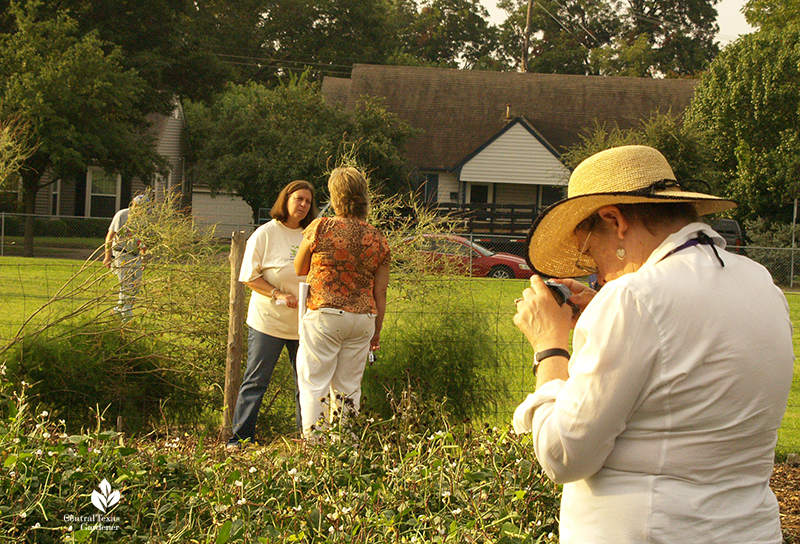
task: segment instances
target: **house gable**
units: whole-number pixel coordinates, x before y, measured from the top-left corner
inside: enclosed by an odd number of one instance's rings
[[[518,117],[509,122],[501,131],[460,163],[456,168],[459,172],[459,180],[466,183],[496,183],[530,185],[566,185],[569,177],[569,171],[561,162],[555,149],[527,122],[522,118]]]

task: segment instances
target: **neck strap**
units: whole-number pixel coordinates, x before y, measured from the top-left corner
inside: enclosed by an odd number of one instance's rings
[[[662,260],[680,251],[692,246],[699,245],[709,245],[714,253],[714,254],[723,268],[725,266],[724,262],[720,256],[712,239],[706,233],[701,231],[697,235],[695,238],[689,240],[666,254],[661,260]]]

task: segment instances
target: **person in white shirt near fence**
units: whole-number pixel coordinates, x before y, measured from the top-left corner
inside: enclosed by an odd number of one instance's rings
[[[247,363],[233,416],[232,436],[228,442],[228,447],[233,448],[255,441],[256,422],[263,398],[280,355],[285,347],[288,353],[294,375],[297,430],[301,430],[301,422],[297,384],[296,357],[299,342],[298,325],[298,308],[299,284],[306,278],[295,273],[294,259],[303,238],[303,229],[314,220],[318,213],[312,185],[306,181],[298,180],[290,183],[281,190],[271,211],[272,220],[257,228],[247,241],[239,279],[252,290],[247,316],[248,340]]]
[[[119,295],[117,304],[112,311],[124,321],[129,320],[132,316],[132,309],[142,281],[143,273],[143,257],[146,249],[142,241],[130,227],[128,220],[132,210],[140,211],[149,201],[149,197],[143,193],[134,197],[129,208],[121,209],[114,215],[105,239],[105,248],[103,264],[106,268],[113,269],[119,279]]]

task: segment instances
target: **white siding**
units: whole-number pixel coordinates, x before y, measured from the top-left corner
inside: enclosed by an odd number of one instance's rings
[[[253,219],[251,207],[239,197],[219,194],[213,198],[209,193],[195,190],[192,197],[192,212],[198,225],[205,226],[217,225],[216,234],[220,236],[229,236],[233,231],[242,230],[252,232]]]
[[[157,147],[157,152],[169,159],[170,172],[167,189],[177,188],[183,192],[184,161],[185,135],[183,110],[180,104],[176,102],[175,108],[170,116],[164,118],[164,124]]]
[[[463,182],[547,185],[566,184],[569,176],[569,171],[546,147],[523,126],[518,122],[462,166],[460,178]]]
[[[459,184],[457,176],[452,173],[439,173],[437,198],[439,202],[445,203],[458,202],[458,198],[454,199],[451,199],[451,193],[459,193]]]

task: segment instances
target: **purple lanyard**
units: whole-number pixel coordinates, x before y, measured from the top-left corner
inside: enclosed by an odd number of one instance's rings
[[[706,233],[701,231],[697,234],[696,238],[691,239],[664,255],[659,261],[664,259],[682,250],[695,245],[709,245],[723,268],[725,265],[718,253],[715,245],[713,241]]]

